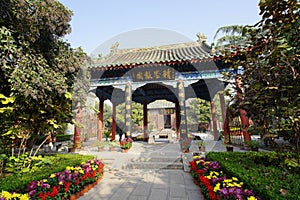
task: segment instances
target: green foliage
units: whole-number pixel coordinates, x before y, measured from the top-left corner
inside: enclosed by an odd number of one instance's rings
[[[210,160],[214,160],[218,161],[223,168],[223,171],[230,176],[236,177],[240,180],[242,180],[247,188],[250,188],[263,199],[299,199],[299,192],[300,188],[299,179],[300,179],[299,172],[299,167],[297,171],[290,170],[283,165],[284,162],[283,157],[279,157],[276,153],[272,152],[268,153],[264,152],[233,152],[229,153],[225,152],[210,152],[207,156]],[[289,157],[291,155],[287,154],[282,154],[281,156]]]
[[[28,153],[24,153],[26,154],[23,154],[18,157],[13,156],[9,157],[7,161],[5,170],[10,173],[17,174],[30,173],[34,173],[37,169],[41,167],[41,168],[45,166],[45,165],[52,164],[51,160],[42,157],[41,155],[37,156],[29,156]]]
[[[132,118],[133,126],[135,126],[137,127],[142,125],[143,121],[143,105],[139,103],[133,102],[132,103]],[[125,124],[125,103],[123,103],[117,106],[117,121],[122,123]]]
[[[250,27],[238,25],[230,25],[228,26],[224,26],[219,28],[216,32],[214,36],[214,41],[217,37],[218,39],[217,40],[215,46],[218,47],[226,45],[232,45],[237,44],[243,42],[247,39],[248,35],[248,28]],[[223,36],[218,38],[220,34],[223,33]]]
[[[187,113],[189,123],[192,124],[197,124],[200,122],[206,122],[210,123],[211,117],[211,113],[210,102],[202,99],[197,98],[190,101],[190,109],[188,115]]]
[[[248,140],[250,141],[246,141],[245,144],[252,148],[258,148],[260,146],[260,142],[258,141],[252,140]]]
[[[27,186],[31,181],[36,180],[41,180],[46,178],[52,173],[65,170],[66,166],[77,166],[81,164],[83,162],[96,157],[89,155],[67,154],[55,154],[57,155],[51,155],[44,158],[49,160],[53,163],[51,164],[45,165],[44,167],[36,169],[34,173],[27,173],[19,174],[21,173],[15,174],[11,174],[5,177],[0,178],[0,191],[4,190],[5,191],[12,191],[25,192],[25,190]]]
[[[5,111],[0,118],[1,140],[3,134],[7,133],[28,135],[32,144],[41,133],[47,133],[55,129],[59,128],[61,123],[70,122],[72,117],[71,108],[72,103],[71,96],[76,76],[80,66],[84,65],[86,61],[86,54],[80,49],[75,49],[71,48],[69,43],[63,41],[61,37],[70,32],[70,22],[72,13],[57,1],[53,0],[40,1],[34,0],[29,1],[5,0],[0,0],[1,5],[0,14],[0,57],[1,61],[0,68],[0,93],[1,95],[0,112]],[[15,100],[5,104],[7,98],[12,98]],[[5,140],[11,140],[11,137],[5,136]],[[21,142],[26,145],[27,140]],[[9,145],[16,145],[12,141]]]
[[[300,36],[299,31],[300,21],[299,12],[300,5],[298,0],[285,0],[279,1],[265,0],[261,0],[259,4],[262,19],[248,32],[249,36],[247,40],[251,41],[251,47],[238,50],[234,56],[231,51],[226,52],[226,62],[232,64],[235,69],[240,66],[244,66],[244,73],[242,79],[245,90],[243,96],[243,102],[236,102],[238,108],[242,108],[247,110],[249,116],[253,119],[256,129],[261,131],[262,137],[267,134],[271,134],[288,130],[293,130],[289,136],[294,143],[294,149],[298,154],[298,163],[300,163],[300,91],[299,83],[300,81]]]

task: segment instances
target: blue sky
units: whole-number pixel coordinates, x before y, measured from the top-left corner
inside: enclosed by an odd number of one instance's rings
[[[254,24],[260,20],[258,4],[259,0],[159,0],[152,0],[148,1],[138,0],[107,0],[103,1],[99,0],[58,0],[68,8],[73,11],[73,15],[71,23],[72,31],[65,39],[71,43],[72,47],[82,47],[89,55],[101,53],[106,54],[110,46],[117,40],[120,44],[119,48],[126,48],[148,46],[154,46],[196,40],[196,33],[201,32],[207,36],[207,43],[211,44],[214,35],[217,29],[222,26],[237,24],[242,25],[250,25]]]

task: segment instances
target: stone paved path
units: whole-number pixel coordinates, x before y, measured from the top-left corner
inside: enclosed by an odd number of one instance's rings
[[[128,153],[123,153],[119,150],[111,152],[107,150],[103,152],[97,152],[95,148],[91,147],[87,144],[85,150],[77,153],[84,154],[90,154],[95,155],[106,163],[106,166],[103,180],[96,186],[83,196],[78,199],[81,200],[97,200],[101,199],[106,200],[202,200],[204,199],[200,191],[199,187],[195,185],[191,176],[187,169],[183,170],[142,169],[124,169],[124,165],[132,159],[151,157],[173,157],[180,156],[185,159],[185,165],[187,165],[188,160],[192,158],[192,153],[199,150],[193,145],[189,154],[182,154],[178,143],[164,143],[153,145],[141,142],[134,142],[133,146]],[[225,148],[221,141],[209,141],[205,150],[210,151],[225,151]],[[234,151],[241,151],[237,147]]]

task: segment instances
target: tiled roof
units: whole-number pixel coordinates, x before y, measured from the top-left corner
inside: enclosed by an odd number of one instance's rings
[[[191,61],[204,61],[211,60],[213,56],[210,47],[203,41],[199,41],[195,42],[185,43],[145,48],[123,49],[112,49],[112,54],[103,60],[95,63],[95,64],[89,67],[93,68],[106,68],[122,66],[130,66],[150,64],[162,64],[174,62]]]

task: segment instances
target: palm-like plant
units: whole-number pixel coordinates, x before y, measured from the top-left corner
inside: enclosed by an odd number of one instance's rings
[[[249,28],[248,26],[236,25],[231,25],[227,26],[224,26],[219,28],[216,32],[213,39],[214,40],[217,38],[220,33],[222,33],[225,35],[217,39],[215,46],[218,47],[225,45],[232,45],[245,41],[248,37],[247,31]]]

